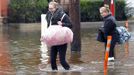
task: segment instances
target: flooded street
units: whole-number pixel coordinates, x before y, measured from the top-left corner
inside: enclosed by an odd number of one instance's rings
[[[0,75],[132,75],[134,72],[134,53],[133,49],[134,43],[134,26],[132,23],[129,27],[129,29],[131,33],[131,38],[129,42],[129,50],[124,49],[124,45],[116,45],[116,51],[115,49],[116,58],[115,63],[112,65],[108,66],[108,70],[107,74],[104,74],[103,68],[104,52],[104,44],[97,41],[96,42],[97,31],[97,27],[91,27],[86,28],[86,27],[81,29],[81,37],[82,45],[81,54],[75,53],[71,53],[70,49],[70,45],[68,45],[67,58],[68,61],[71,67],[71,70],[69,71],[65,71],[61,66],[57,60],[59,71],[53,71],[52,72],[49,61],[47,65],[43,65],[41,62],[41,52],[40,50],[41,46],[40,37],[41,35],[40,26],[36,25],[37,26],[28,26],[24,25],[20,26],[21,25],[9,27],[0,27]],[[40,67],[46,67],[41,70],[40,71]],[[48,54],[49,56],[49,51]]]

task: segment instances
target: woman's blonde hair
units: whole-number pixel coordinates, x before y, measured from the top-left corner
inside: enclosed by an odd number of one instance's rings
[[[49,1],[49,5],[52,5],[56,8],[60,7],[58,6],[60,5],[56,2],[55,1],[51,1],[50,3]]]
[[[109,5],[105,4],[104,6],[99,9],[102,10],[104,12],[111,13],[110,8],[109,10]]]

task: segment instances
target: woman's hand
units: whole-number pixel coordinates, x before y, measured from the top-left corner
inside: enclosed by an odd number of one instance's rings
[[[62,22],[60,21],[56,22],[59,23],[57,24],[62,26]]]

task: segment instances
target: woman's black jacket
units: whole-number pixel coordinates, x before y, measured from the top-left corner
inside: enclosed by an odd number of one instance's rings
[[[50,23],[50,19],[51,21],[51,25],[59,25],[57,23],[59,20],[60,22],[63,15],[64,14],[66,13],[60,8],[57,8],[57,9],[54,13],[53,15],[50,11],[47,12],[46,19],[49,27]],[[62,26],[66,26],[67,27],[72,28],[72,24],[71,23],[68,15],[65,15],[62,21]]]
[[[110,14],[105,17],[104,18],[104,36],[107,41],[107,36],[111,36],[110,35],[112,36],[112,40],[114,41],[118,41],[118,36],[116,28],[116,21],[114,17],[115,16],[113,16]]]

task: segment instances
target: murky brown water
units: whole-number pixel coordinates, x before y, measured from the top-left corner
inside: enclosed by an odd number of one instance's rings
[[[68,71],[66,71],[62,68],[60,64],[58,64],[59,70],[60,71],[51,71],[49,62],[47,65],[43,65],[41,63],[41,55],[40,48],[41,44],[40,39],[40,29],[37,29],[34,27],[29,28],[29,27],[22,28],[18,27],[10,27],[6,28],[4,27],[2,28],[1,26],[0,33],[0,75],[104,75],[103,70],[104,49],[104,45],[101,43],[96,41],[97,29],[98,28],[85,28],[81,30],[82,40],[81,38],[82,44],[82,48],[81,55],[74,53],[71,54],[70,50],[70,46],[68,47],[67,58],[68,61],[71,66],[72,70]],[[131,75],[134,73],[133,71],[134,69],[134,53],[133,49],[134,43],[134,37],[133,39],[134,34],[133,30],[134,26],[132,24],[130,28],[132,34],[132,38],[130,39],[129,46],[129,52],[125,51],[124,46],[122,45],[117,45],[116,48],[116,58],[117,58],[114,65],[108,66],[108,73],[106,74],[105,75]],[[39,64],[41,64],[42,66],[46,66],[42,72],[39,68]]]

